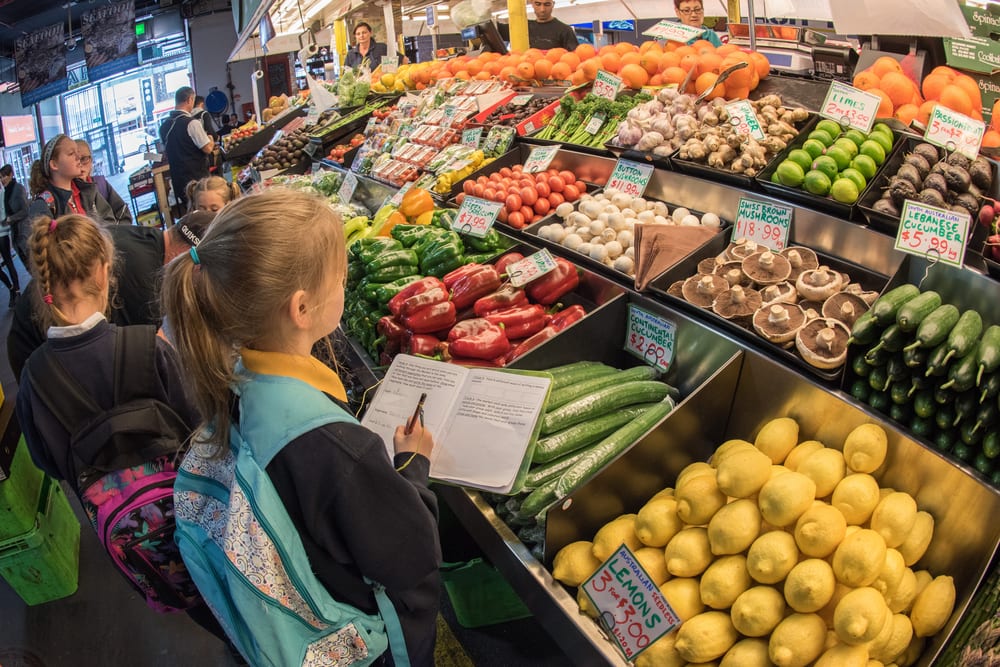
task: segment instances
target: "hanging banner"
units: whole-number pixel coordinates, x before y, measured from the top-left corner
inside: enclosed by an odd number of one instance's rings
[[[89,78],[93,82],[138,66],[138,58],[136,42],[134,0],[99,6],[81,16],[81,29]]]
[[[67,91],[68,87],[65,38],[65,24],[58,23],[21,37],[15,41],[14,57],[16,64],[22,107],[27,107],[40,101]]]

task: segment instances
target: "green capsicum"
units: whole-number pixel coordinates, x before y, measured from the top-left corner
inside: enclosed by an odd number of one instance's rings
[[[418,273],[417,265],[398,265],[396,266],[391,266],[380,269],[377,273],[371,274],[367,277],[370,283],[386,284],[405,277]]]
[[[461,243],[453,240],[445,240],[437,244],[431,246],[422,254],[420,264],[421,270],[425,275],[430,274],[428,267],[440,265],[444,263],[455,263],[454,269],[465,263],[464,255]]]
[[[501,242],[501,238],[496,229],[492,228],[482,237],[478,237],[468,234],[462,235],[462,239],[468,251],[472,252],[481,253],[497,250],[500,246]]]
[[[448,255],[438,258],[438,261],[422,266],[422,271],[425,275],[437,277],[441,277],[465,264],[466,260],[462,254],[456,255]]]
[[[419,238],[412,247],[421,257],[427,249],[427,248],[440,241],[449,239],[452,233],[441,229],[433,228],[429,228],[425,234]]]
[[[382,285],[382,284],[368,280],[363,287],[360,293],[364,300],[370,303],[375,303],[377,300],[377,291]]]
[[[419,258],[416,252],[411,249],[399,248],[401,249],[388,250],[381,253],[370,261],[365,263],[367,275],[377,274],[382,270],[390,267],[401,266],[417,266],[419,262]],[[375,282],[385,282],[377,280]]]
[[[426,236],[431,229],[425,225],[395,225],[390,232],[391,236],[399,241],[404,247],[409,248],[413,247],[418,241]]]
[[[457,215],[457,211],[450,209],[435,209],[430,224],[435,227],[444,229],[451,230],[453,221],[454,221]]]
[[[357,259],[353,259],[348,262],[347,275],[347,280],[349,284],[355,283],[365,276],[365,265]]]
[[[492,250],[492,251],[470,254],[465,255],[467,262],[474,263],[485,264],[496,258],[499,251],[497,250]]]
[[[403,248],[402,244],[396,239],[380,237],[375,239],[362,239],[362,248],[358,256],[366,266],[383,253],[393,250],[399,250]],[[372,242],[367,244],[364,243],[369,240]]]
[[[406,286],[420,279],[423,276],[415,274],[401,278],[385,284],[378,285],[375,296],[375,301],[381,306],[385,306],[391,298],[400,292]]]

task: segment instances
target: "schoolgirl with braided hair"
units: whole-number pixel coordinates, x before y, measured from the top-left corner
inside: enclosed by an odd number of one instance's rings
[[[230,183],[218,176],[209,176],[198,180],[189,182],[185,192],[189,203],[189,211],[204,211],[216,213],[229,203],[240,197],[242,193],[238,185],[234,183]]]

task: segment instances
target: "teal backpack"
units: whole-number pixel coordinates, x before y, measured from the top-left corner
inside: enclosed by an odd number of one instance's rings
[[[266,472],[267,465],[286,444],[314,428],[337,422],[355,422],[354,418],[317,390],[296,379],[251,373],[238,365],[237,374],[249,380],[234,388],[240,399],[240,424],[230,424],[230,448],[224,457],[213,457],[206,447],[195,442],[184,459],[175,482],[176,541],[192,579],[233,643],[251,665],[273,667],[370,665],[390,647],[397,667],[409,667],[403,633],[394,607],[380,584],[370,581],[380,613],[374,617],[333,598],[313,573],[298,533]],[[283,424],[267,423],[258,416],[284,414]]]

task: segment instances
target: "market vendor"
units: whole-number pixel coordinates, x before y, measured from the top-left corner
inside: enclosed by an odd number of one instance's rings
[[[675,11],[682,24],[698,28],[705,29],[702,35],[691,40],[704,39],[710,42],[717,47],[722,46],[722,42],[714,30],[703,25],[704,15],[704,9],[702,0],[674,0]]]
[[[536,19],[528,21],[529,47],[546,50],[560,47],[570,51],[574,50],[578,45],[576,34],[573,28],[552,16],[554,4],[553,0],[531,0]]]
[[[378,43],[373,37],[373,30],[367,22],[360,22],[355,26],[354,35],[356,42],[354,46],[350,48],[345,58],[344,66],[353,68],[361,66],[366,60],[369,68],[373,70],[381,64],[381,58],[388,55],[386,44]]]

